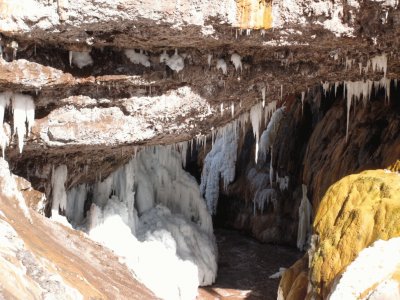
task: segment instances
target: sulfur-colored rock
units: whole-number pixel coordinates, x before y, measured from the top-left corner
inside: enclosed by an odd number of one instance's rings
[[[300,259],[292,266],[285,271],[280,282],[278,294],[278,300],[282,300],[284,299],[289,300],[305,299],[307,294],[308,278],[308,256],[306,255]]]
[[[320,205],[314,221],[314,232],[318,237],[315,250],[311,258],[310,273],[313,288],[322,298],[326,298],[332,287],[333,282],[357,256],[360,251],[369,246],[378,239],[387,240],[391,238],[400,236],[400,177],[399,173],[380,170],[373,170],[345,177],[329,188]]]

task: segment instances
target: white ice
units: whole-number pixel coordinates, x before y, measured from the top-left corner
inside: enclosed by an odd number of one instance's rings
[[[221,70],[225,76],[227,73],[227,65],[224,59],[218,59],[217,62],[216,68],[217,70]]]
[[[79,224],[86,224],[86,229],[91,237],[115,251],[125,262],[135,275],[161,299],[195,299],[198,286],[212,284],[215,279],[217,269],[215,240],[213,234],[212,221],[196,180],[182,169],[182,155],[173,149],[181,146],[159,146],[142,149],[129,163],[113,173],[101,183],[99,182],[92,186],[85,185],[68,191],[67,218]],[[93,192],[93,202],[85,220],[82,214],[82,206],[89,191]]]
[[[285,107],[283,106],[275,111],[272,115],[267,127],[262,134],[260,139],[259,146],[259,154],[261,158],[265,161],[266,155],[272,147],[276,138],[280,123],[283,117],[284,117]]]
[[[4,126],[3,126],[5,110],[7,106],[9,106],[10,101],[11,97],[12,94],[8,92],[2,92],[4,93],[0,93],[0,146],[2,150],[2,156],[4,159],[5,155],[5,149],[8,144],[9,144],[9,140],[4,130]]]
[[[51,180],[52,192],[52,217],[56,217],[59,215],[59,211],[65,211],[67,206],[67,197],[66,193],[65,184],[68,174],[67,165],[61,165],[56,168],[53,167]]]
[[[93,60],[90,54],[90,51],[76,52],[78,51],[70,51],[69,53],[70,61],[70,65],[71,63],[75,65],[79,68],[81,69],[85,67],[93,64]]]
[[[28,136],[34,123],[35,115],[35,107],[34,102],[31,96],[27,95],[19,94],[14,94],[12,101],[13,113],[14,133],[17,133],[18,137],[18,147],[21,154],[23,149],[24,143],[24,137],[28,131]],[[26,129],[25,121],[28,124]]]
[[[174,70],[179,73],[181,71],[184,69],[184,62],[183,58],[179,55],[177,49],[175,49],[175,51],[174,55],[167,59],[166,64],[173,70]]]
[[[140,64],[146,67],[150,67],[150,64],[149,57],[143,53],[143,50],[140,50],[140,53],[136,52],[136,50],[132,49],[126,49],[124,52],[131,62],[135,64]]]
[[[307,186],[303,184],[302,187],[302,192],[303,194],[299,208],[299,221],[298,225],[297,246],[299,250],[304,250],[307,245],[309,238],[311,235],[312,208],[312,206],[307,196]]]
[[[242,70],[242,63],[241,59],[242,59],[240,55],[236,53],[233,53],[231,56],[231,61],[234,65],[235,66],[235,70],[238,71],[240,69],[241,72]]]
[[[235,168],[237,156],[238,136],[238,130],[237,125],[233,122],[225,126],[224,129],[219,132],[211,150],[205,158],[202,172],[200,190],[206,201],[208,209],[211,214],[215,214],[217,208],[219,193],[219,188],[220,178],[222,179],[225,188],[235,179]]]

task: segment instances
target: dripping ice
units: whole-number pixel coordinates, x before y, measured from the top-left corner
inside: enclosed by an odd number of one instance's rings
[[[136,276],[159,297],[166,299],[195,299],[198,285],[207,285],[214,282],[217,268],[216,257],[216,249],[211,218],[201,194],[196,180],[182,169],[183,154],[174,149],[180,148],[183,152],[188,149],[188,142],[178,145],[150,147],[141,150],[129,163],[113,173],[105,179],[92,185],[80,185],[70,189],[64,198],[65,190],[66,166],[55,168],[52,181],[54,193],[58,195],[60,201],[53,199],[54,213],[57,207],[64,208],[66,198],[65,212],[68,219],[75,227],[85,230],[90,237],[112,249],[121,257]],[[89,194],[92,195],[93,202],[85,218],[83,208]]]
[[[302,197],[301,202],[299,208],[299,220],[298,227],[297,246],[300,250],[304,250],[306,246],[311,235],[312,208],[312,206],[307,196],[307,186],[303,184],[302,187]]]

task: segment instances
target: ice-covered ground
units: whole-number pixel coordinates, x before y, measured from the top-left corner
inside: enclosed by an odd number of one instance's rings
[[[123,259],[137,277],[158,296],[164,299],[195,299],[199,285],[209,285],[215,281],[217,269],[217,252],[211,219],[195,179],[183,170],[181,155],[171,147],[158,146],[144,149],[126,165],[122,167],[107,178],[92,185],[80,185],[68,191],[66,211],[67,218],[77,227],[87,231],[90,237],[110,248]],[[89,195],[93,195],[91,207],[84,218],[83,206]],[[52,179],[55,184],[64,184],[62,180]],[[61,190],[56,186],[52,187],[56,190]],[[55,171],[55,177],[60,173]],[[53,206],[53,212],[58,209]]]

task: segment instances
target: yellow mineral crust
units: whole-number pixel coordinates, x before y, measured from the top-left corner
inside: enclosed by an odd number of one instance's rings
[[[237,2],[238,8],[238,14],[239,24],[240,28],[245,29],[268,29],[272,27],[272,1],[260,0],[240,0]]]
[[[372,170],[345,177],[329,188],[322,200],[314,221],[314,234],[319,236],[315,251],[311,259],[310,269],[311,280],[316,292],[324,298],[328,295],[334,281],[357,256],[360,251],[379,239],[387,240],[391,238],[400,236],[400,173],[381,170]]]

